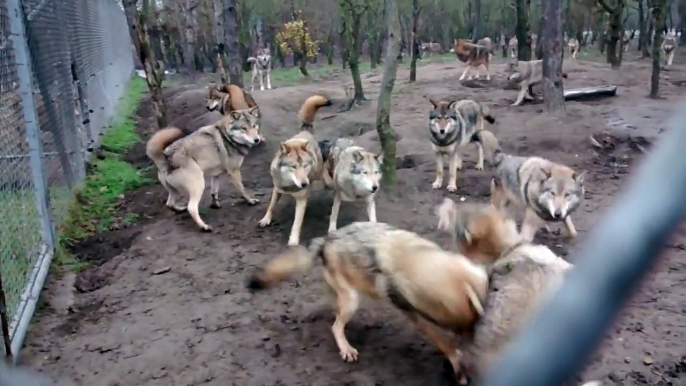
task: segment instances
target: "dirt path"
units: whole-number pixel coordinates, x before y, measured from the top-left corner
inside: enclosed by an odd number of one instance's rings
[[[66,314],[47,305],[35,320],[23,356],[26,362],[56,377],[70,378],[84,385],[427,385],[442,368],[442,358],[434,347],[424,342],[398,313],[382,304],[360,309],[347,328],[349,339],[360,351],[359,364],[342,363],[330,333],[333,316],[319,274],[254,296],[242,289],[247,269],[270,258],[286,244],[294,210],[292,201],[282,199],[271,227],[262,231],[255,225],[264,213],[271,188],[267,168],[280,140],[290,137],[297,127],[296,111],[304,99],[317,90],[342,98],[345,78],[335,77],[313,84],[254,93],[264,115],[263,127],[268,141],[248,155],[243,171],[245,186],[263,201],[253,208],[242,204],[232,186],[223,181],[224,208],[212,211],[207,198],[201,205],[204,220],[214,227],[214,234],[200,234],[187,214],[175,215],[163,209],[165,194],[157,183],[130,194],[122,204],[123,210],[142,214],[140,224],[94,237],[79,247],[80,254],[98,264],[76,278],[75,313]],[[575,216],[581,242],[614,198],[639,154],[631,142],[609,138],[615,148],[596,152],[588,138],[612,127],[619,137],[658,136],[676,100],[686,89],[677,85],[686,77],[686,67],[680,65],[665,74],[663,100],[653,101],[646,98],[650,70],[647,63],[626,63],[621,74],[610,71],[603,64],[580,62],[567,64],[567,88],[612,83],[620,86],[618,97],[599,101],[569,103],[567,117],[559,121],[542,116],[542,105],[510,106],[517,92],[503,89],[503,65],[492,66],[496,74],[490,88],[468,88],[457,83],[462,64],[433,64],[420,68],[417,85],[406,84],[407,71],[400,71],[393,102],[392,123],[401,137],[397,150],[401,160],[396,193],[378,200],[378,219],[437,239],[433,209],[449,192],[432,190],[434,163],[426,133],[427,102],[422,96],[473,98],[490,104],[498,121],[493,128],[508,153],[543,156],[588,171],[586,201]],[[686,377],[686,319],[681,316],[686,310],[686,241],[677,237],[649,282],[635,296],[582,377],[586,379],[608,379],[620,384],[682,385]],[[373,150],[380,149],[374,130],[375,103],[371,102],[349,113],[322,112],[314,130],[322,139],[348,135]],[[190,85],[166,91],[176,125],[199,126],[219,117],[205,112],[203,86]],[[488,200],[490,170],[478,172],[473,169],[476,151],[467,157],[466,172],[459,174],[457,198],[478,201]],[[326,232],[332,198],[329,192],[318,191],[308,205],[302,241]],[[539,239],[564,256],[574,251],[578,244],[552,234]],[[153,127],[148,103],[140,110],[140,133],[147,140]],[[366,218],[362,209],[345,205],[338,224]],[[380,73],[364,76],[367,98],[377,99]],[[131,161],[141,166],[149,166],[142,143],[128,155]],[[60,283],[51,282],[47,294],[58,290]],[[647,355],[654,364],[642,364]]]

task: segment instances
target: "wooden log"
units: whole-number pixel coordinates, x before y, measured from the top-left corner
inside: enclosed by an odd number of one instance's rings
[[[602,97],[616,96],[617,86],[611,85],[606,86],[590,87],[564,90],[564,95],[565,101],[587,99],[592,99]]]

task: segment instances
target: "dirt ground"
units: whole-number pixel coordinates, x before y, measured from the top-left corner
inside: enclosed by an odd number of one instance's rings
[[[209,193],[201,205],[204,220],[214,227],[214,233],[201,234],[187,214],[173,214],[164,209],[165,192],[157,182],[134,192],[122,200],[121,211],[139,213],[141,220],[137,225],[96,236],[79,246],[77,253],[95,264],[77,277],[50,281],[45,291],[46,304],[35,318],[22,357],[24,362],[56,378],[71,379],[81,385],[422,385],[438,383],[444,362],[437,349],[423,341],[398,312],[381,303],[361,308],[346,329],[349,339],[360,352],[359,364],[342,363],[329,330],[334,317],[319,273],[253,296],[242,287],[252,266],[263,263],[286,245],[294,208],[292,200],[281,199],[272,227],[260,230],[256,222],[263,216],[272,186],[267,167],[280,142],[297,132],[296,112],[305,98],[315,92],[326,92],[334,98],[343,98],[343,85],[349,82],[347,75],[335,75],[317,82],[254,93],[263,113],[263,129],[268,142],[249,153],[242,172],[246,187],[262,200],[256,207],[245,206],[228,180],[223,185],[224,208],[209,209]],[[434,176],[434,162],[427,134],[428,95],[436,97],[474,98],[490,105],[498,122],[492,127],[507,153],[542,156],[588,172],[586,201],[574,216],[580,236],[574,243],[557,234],[542,234],[539,240],[564,256],[574,252],[626,182],[629,172],[655,137],[665,129],[666,121],[686,87],[686,66],[679,64],[663,74],[661,100],[647,99],[650,70],[648,62],[624,64],[621,72],[613,72],[603,63],[566,61],[566,88],[610,84],[619,85],[617,97],[587,102],[569,102],[565,119],[546,118],[541,103],[512,108],[517,91],[504,90],[504,64],[493,65],[494,79],[483,87],[468,87],[457,82],[464,65],[457,63],[420,66],[417,84],[407,84],[408,70],[399,70],[392,106],[392,122],[401,139],[398,144],[398,189],[377,199],[378,220],[445,242],[435,231],[434,207],[445,195],[472,201],[487,201],[491,170],[474,171],[475,151],[470,151],[455,194],[430,189]],[[686,267],[686,238],[677,235],[665,251],[661,262],[608,334],[602,346],[579,379],[602,379],[618,385],[676,385],[686,383]],[[365,92],[371,101],[349,113],[338,113],[334,107],[321,112],[314,127],[319,139],[352,135],[358,143],[378,152],[379,145],[374,126],[380,71],[364,75]],[[214,121],[220,115],[205,111],[202,83],[169,88],[166,94],[174,124],[193,128]],[[316,192],[308,205],[302,241],[325,234],[333,196],[323,189]],[[139,111],[139,131],[146,140],[152,133],[151,105],[147,101]],[[361,207],[344,204],[338,226],[367,217]],[[74,306],[67,312],[63,306],[65,280],[75,282]],[[149,167],[142,142],[129,153],[129,160],[142,167]],[[595,134],[603,149],[591,146],[590,136]]]

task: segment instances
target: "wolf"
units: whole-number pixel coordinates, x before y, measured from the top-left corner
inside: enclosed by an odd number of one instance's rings
[[[440,44],[430,41],[432,42],[426,43],[422,43],[421,46],[421,50],[422,54],[428,53],[428,57],[431,57],[434,53],[439,55],[443,54],[443,50]]]
[[[521,157],[504,154],[500,149],[496,149],[492,157],[495,168],[495,175],[491,183],[491,203],[497,208],[504,211],[509,203],[513,203],[519,207],[525,209],[521,232],[522,236],[531,241],[540,227],[548,222],[564,222],[569,238],[575,238],[577,234],[571,215],[581,205],[585,191],[584,182],[586,171],[578,173],[568,166],[553,162],[540,157]]]
[[[229,84],[220,86],[214,85],[208,86],[208,94],[206,98],[206,109],[209,111],[217,111],[224,116],[236,110],[245,110],[258,106],[251,94],[238,86]],[[264,135],[260,133],[261,143],[265,141]],[[258,108],[256,114],[260,113]],[[258,118],[262,118],[259,114]]]
[[[516,36],[515,36],[511,38],[508,45],[509,50],[512,58],[516,58],[517,57],[518,49],[518,41]]]
[[[272,58],[270,52],[270,48],[266,47],[258,51],[256,57],[250,57],[246,60],[253,65],[252,66],[251,91],[254,91],[255,79],[258,78],[260,83],[260,90],[264,91],[264,83],[266,77],[267,89],[271,90],[271,77],[270,77],[272,62]]]
[[[566,275],[574,266],[553,253],[547,246],[532,244],[518,235],[515,222],[505,214],[489,204],[458,204],[447,198],[437,209],[440,230],[461,235],[458,248],[463,255],[470,259],[476,259],[486,264],[489,275],[489,294],[486,301],[483,316],[477,323],[471,336],[465,336],[461,339],[461,348],[464,356],[461,362],[463,377],[477,378],[491,369],[494,362],[510,344],[513,338],[519,334],[529,319],[548,296],[552,295],[562,284]],[[599,381],[585,382],[583,386],[601,386]]]
[[[318,180],[323,180],[325,171],[322,151],[319,144],[315,139],[312,133],[314,119],[317,112],[321,107],[333,105],[331,99],[322,95],[313,95],[306,100],[299,111],[299,118],[301,122],[301,131],[293,137],[281,143],[279,149],[271,162],[270,169],[273,185],[273,190],[268,208],[264,216],[259,222],[259,226],[263,228],[270,225],[274,209],[281,194],[291,195],[296,201],[294,221],[289,238],[288,245],[298,245],[307,202],[312,184]]]
[[[570,38],[568,42],[568,47],[573,59],[575,60],[580,48],[579,41],[575,38]]]
[[[436,179],[432,185],[432,189],[441,189],[443,182],[444,157],[449,157],[449,183],[447,187],[448,191],[453,192],[457,191],[457,170],[461,170],[462,164],[460,153],[461,148],[471,143],[476,143],[479,153],[479,157],[475,168],[483,171],[484,153],[484,145],[491,153],[498,145],[494,135],[483,128],[485,120],[494,125],[495,119],[486,106],[472,100],[452,101],[436,101],[429,98],[432,108],[429,114],[429,128],[430,138],[436,157]]]
[[[533,92],[533,86],[541,82],[542,80],[542,60],[521,61],[516,60],[507,64],[506,73],[512,74],[508,77],[508,81],[517,83],[520,87],[520,91],[516,101],[511,105],[518,106],[523,102],[525,98],[529,100],[533,100],[535,96]]]
[[[341,201],[366,201],[368,214],[370,222],[377,222],[376,213],[375,197],[380,185],[382,174],[383,155],[376,155],[359,146],[355,146],[352,140],[347,138],[339,138],[334,142],[329,151],[328,157],[325,157],[325,181],[335,192],[333,205],[330,218],[328,232],[334,232],[337,227],[337,222]],[[332,176],[332,180],[327,182],[328,176]]]
[[[489,60],[490,58],[491,60],[494,53],[494,45],[491,38],[487,37],[478,40],[477,43],[479,45],[485,46],[490,54]]]
[[[467,66],[459,79],[460,81],[464,79],[468,72],[473,69],[477,72],[477,80],[480,77],[479,70],[482,65],[486,68],[486,80],[490,80],[490,73],[489,69],[490,53],[489,47],[482,45],[473,44],[468,41],[455,39],[454,44],[454,52],[459,60],[467,64]],[[471,75],[468,79],[472,79]]]
[[[427,340],[436,345],[450,361],[456,372],[460,368],[458,347],[455,338],[456,334],[468,331],[478,319],[488,285],[488,281],[485,268],[468,260],[464,256],[444,250],[436,244],[412,232],[397,229],[385,223],[356,222],[339,229],[325,237],[313,239],[308,249],[301,246],[293,247],[255,271],[249,278],[247,286],[253,290],[268,288],[296,274],[305,274],[312,270],[315,261],[321,261],[324,267],[322,275],[335,296],[336,319],[332,327],[332,332],[342,358],[346,363],[358,360],[358,352],[347,340],[344,329],[359,306],[361,294],[373,299],[384,299],[406,315],[413,325]]]
[[[188,210],[190,215],[202,231],[209,231],[213,229],[201,219],[198,210],[198,206],[205,188],[205,175],[209,175],[211,180],[212,208],[221,208],[218,191],[219,185],[215,178],[224,173],[228,173],[233,183],[239,190],[244,200],[250,205],[255,205],[260,201],[248,194],[243,184],[240,169],[244,158],[252,147],[260,142],[257,122],[259,115],[259,109],[255,107],[250,109],[234,111],[225,116],[214,124],[205,126],[186,136],[182,130],[172,127],[163,129],[155,133],[148,141],[146,147],[146,154],[154,162],[158,169],[158,178],[169,194],[166,204],[167,207],[177,212]],[[182,195],[188,197],[188,204],[184,206],[177,204]]]
[[[666,65],[671,67],[676,49],[678,45],[676,37],[670,33],[664,37],[661,47],[662,51],[666,58]]]

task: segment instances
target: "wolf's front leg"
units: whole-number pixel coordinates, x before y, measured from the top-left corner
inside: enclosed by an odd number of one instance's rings
[[[512,105],[513,106],[519,106],[523,102],[525,95],[527,92],[527,88],[525,85],[521,85],[521,88],[518,96],[516,100]]]
[[[433,189],[439,189],[442,187],[444,170],[443,157],[442,153],[437,153],[436,156],[436,178],[432,186]]]
[[[577,231],[572,221],[572,219],[570,215],[568,215],[565,219],[564,223],[567,230],[567,235],[570,239],[574,239],[577,235]]]
[[[279,199],[280,194],[275,187],[272,192],[271,198],[266,212],[263,218],[259,222],[259,227],[263,228],[269,226],[271,222],[274,209]]]
[[[267,74],[267,89],[271,90],[272,88],[271,84],[271,80],[270,71],[268,71]]]
[[[524,217],[521,230],[521,235],[523,239],[529,242],[532,242],[537,232],[543,224],[543,222],[537,214],[531,209],[527,207]]]
[[[307,200],[307,196],[296,198],[295,213],[294,220],[289,238],[288,245],[291,246],[299,245],[301,231],[304,218],[306,210]]]
[[[369,219],[369,222],[377,223],[376,210],[375,199],[375,195],[372,195],[367,198],[367,211]]]
[[[470,67],[471,66],[467,65],[464,71],[461,76],[460,75],[459,81],[463,80],[470,69]]]
[[[216,209],[221,208],[221,206],[219,194],[219,183],[216,177],[212,176],[211,178],[210,176],[210,185],[211,197],[212,201],[210,207]]]
[[[337,220],[339,213],[341,202],[339,195],[335,194],[332,209],[330,217],[328,231],[329,233],[334,232],[337,228]]]
[[[480,142],[476,142],[476,144],[478,151],[478,159],[477,163],[475,167],[476,170],[483,170],[484,168],[484,153],[483,146]]]
[[[260,88],[261,91],[264,91],[264,73],[260,72],[259,74]]]
[[[461,168],[462,161],[459,154],[459,149],[455,149],[454,153],[451,157],[449,165],[449,182],[447,188],[448,192],[453,192],[457,191],[457,187],[456,183],[457,177],[457,170]]]
[[[249,205],[256,205],[259,201],[259,200],[250,196],[247,192],[242,182],[242,178],[240,170],[229,170],[228,172],[230,176],[231,180],[238,190],[239,190],[242,197]]]

